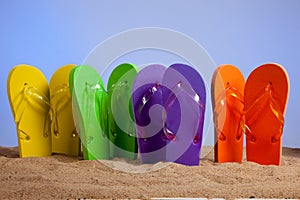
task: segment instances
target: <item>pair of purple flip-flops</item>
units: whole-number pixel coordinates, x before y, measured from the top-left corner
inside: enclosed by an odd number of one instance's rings
[[[161,161],[174,162],[186,165],[199,165],[200,153],[202,142],[204,117],[206,98],[205,84],[200,74],[193,68],[184,64],[174,64],[167,68],[164,65],[150,65],[144,68],[140,71],[135,79],[133,86],[133,93],[132,100],[136,125],[140,155],[143,163],[153,163]]]

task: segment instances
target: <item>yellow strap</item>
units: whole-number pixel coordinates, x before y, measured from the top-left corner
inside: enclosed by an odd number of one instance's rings
[[[31,99],[43,108],[43,110],[46,105],[49,109],[50,107],[49,100],[46,96],[39,92],[37,88],[30,86],[26,84],[25,83],[24,88],[17,96],[21,96],[21,100],[17,106],[15,118],[17,129],[20,139],[29,140],[30,140],[30,135],[28,134],[23,130],[21,130],[19,126],[23,116],[25,110],[28,105],[28,104],[33,103],[29,100]],[[45,117],[43,135],[44,137],[48,137],[50,135],[49,132],[49,120],[47,116]],[[37,105],[32,105],[35,106]]]
[[[54,91],[55,91],[51,96],[51,108],[49,112],[51,119],[51,127],[53,127],[54,132],[55,136],[59,136],[59,131],[57,115],[58,112],[65,107],[70,103],[71,103],[70,99],[71,99],[69,88],[70,87],[66,84],[61,84],[56,87]],[[76,137],[76,134],[74,134],[74,130],[71,135],[71,137]]]

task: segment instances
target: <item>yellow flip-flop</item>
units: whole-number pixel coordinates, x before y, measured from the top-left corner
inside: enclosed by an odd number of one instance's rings
[[[50,81],[49,87],[50,91],[50,100],[51,108],[50,115],[52,120],[51,122],[52,144],[52,152],[62,154],[73,156],[78,156],[80,147],[80,142],[78,134],[75,127],[72,112],[72,101],[69,86],[69,76],[70,72],[76,65],[72,64],[68,64],[58,69],[53,75]]]
[[[8,97],[15,121],[18,135],[19,153],[20,157],[24,157],[39,156],[37,157],[49,156],[52,154],[51,147],[51,137],[49,113],[50,106],[49,99],[49,90],[48,83],[42,72],[33,66],[22,64],[17,66],[16,66],[10,71],[7,82],[7,87]]]

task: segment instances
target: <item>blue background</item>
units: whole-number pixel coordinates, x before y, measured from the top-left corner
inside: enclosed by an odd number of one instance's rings
[[[183,33],[191,37],[204,47],[217,65],[228,63],[236,65],[243,73],[246,78],[254,68],[264,63],[275,62],[282,64],[289,74],[290,82],[290,96],[286,116],[286,121],[282,145],[292,147],[300,147],[299,121],[300,115],[300,83],[299,79],[300,73],[299,63],[300,53],[300,1],[294,0],[279,1],[275,0],[260,0],[244,1],[240,0],[188,1],[160,0],[144,1],[136,0],[128,1],[64,0],[34,1],[0,0],[0,125],[1,129],[0,138],[0,146],[17,146],[17,138],[15,127],[6,92],[6,82],[8,74],[13,66],[22,63],[30,64],[40,68],[49,81],[56,69],[65,64],[70,63],[80,64],[95,46],[111,36],[128,29],[146,27],[160,27],[172,29]],[[138,64],[145,63],[142,57]],[[152,62],[163,62],[163,60],[152,60]]]

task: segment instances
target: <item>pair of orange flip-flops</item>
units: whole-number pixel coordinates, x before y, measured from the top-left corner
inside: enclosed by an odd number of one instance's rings
[[[212,104],[214,113],[215,135],[215,161],[220,163],[225,162],[242,162],[244,132],[246,136],[246,156],[247,160],[261,164],[267,164],[280,165],[282,150],[282,137],[284,122],[284,118],[289,92],[289,81],[288,74],[282,66],[274,63],[261,65],[250,73],[246,83],[242,74],[239,69],[232,65],[222,65],[217,68],[212,79]]]

